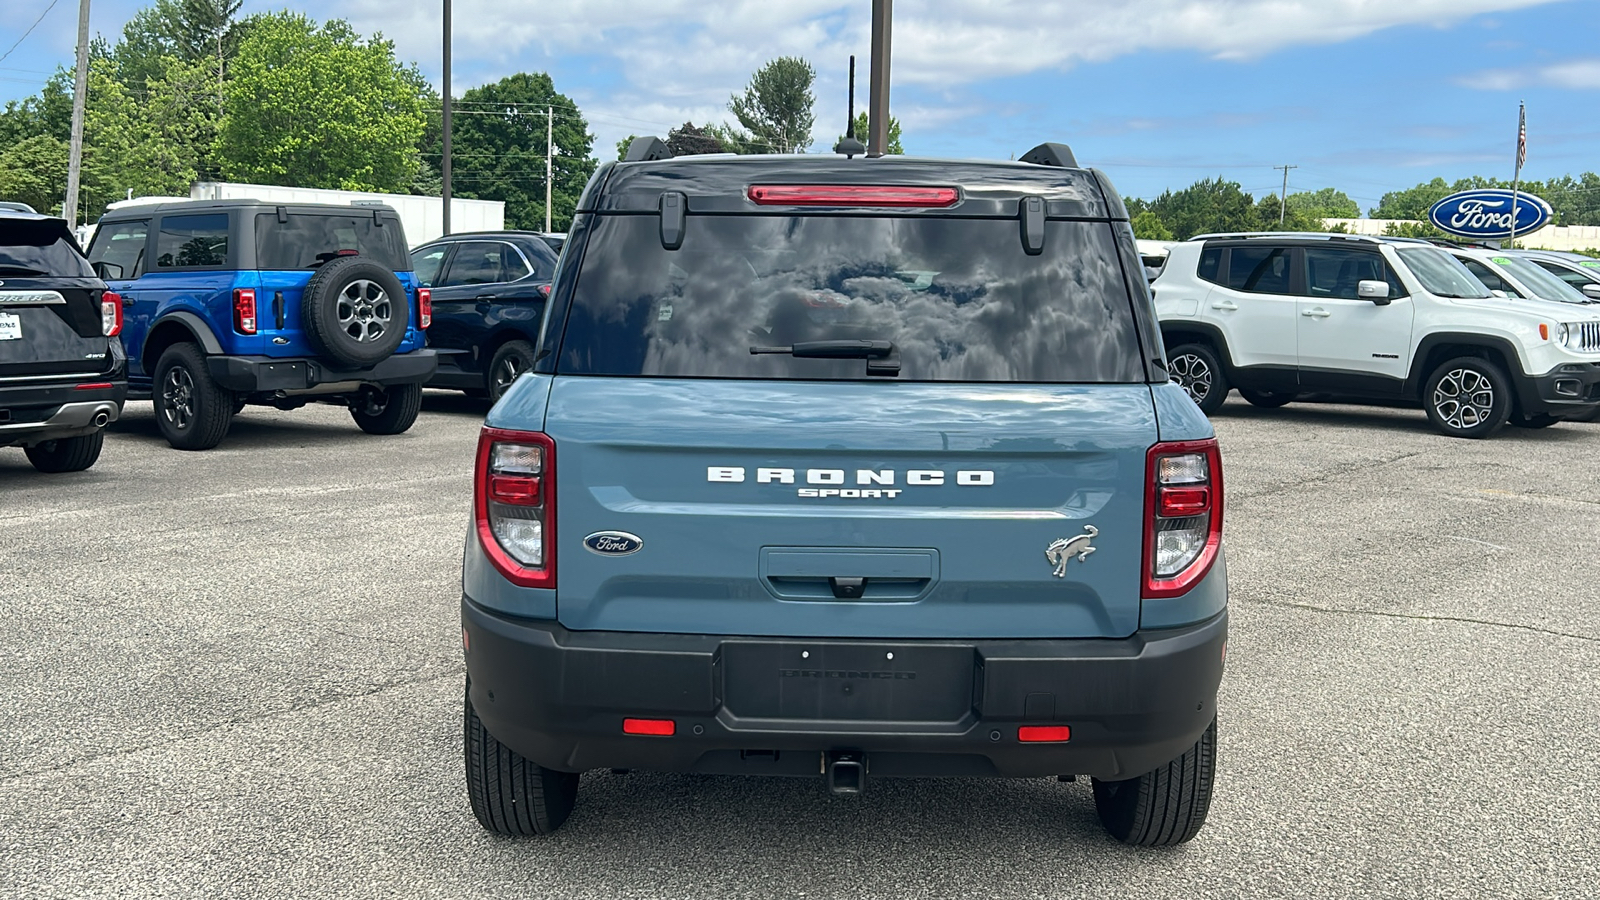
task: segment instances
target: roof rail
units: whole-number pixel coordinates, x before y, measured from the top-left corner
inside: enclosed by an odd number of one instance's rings
[[[660,138],[652,136],[635,137],[630,144],[623,159],[624,162],[654,161],[674,158],[674,155],[668,147]]]
[[[1023,155],[1019,161],[1031,164],[1069,168],[1078,168],[1078,164],[1072,151],[1067,144],[1047,142],[1039,145]]]
[[[1262,231],[1260,232],[1236,232],[1212,233],[1196,235],[1187,240],[1196,241],[1212,239],[1246,239],[1269,238],[1344,240],[1377,243],[1381,243],[1384,239],[1377,236],[1330,232]]]

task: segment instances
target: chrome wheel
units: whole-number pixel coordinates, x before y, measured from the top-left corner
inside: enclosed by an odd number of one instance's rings
[[[164,381],[162,390],[163,404],[162,415],[177,430],[186,429],[192,422],[195,416],[193,379],[187,369],[180,365],[170,369]]]
[[[497,399],[506,391],[525,370],[520,359],[511,353],[498,362],[493,371],[493,397]]]
[[[1180,354],[1169,360],[1169,370],[1172,382],[1181,386],[1198,405],[1210,394],[1213,382],[1213,372],[1205,360],[1194,354]]]
[[[376,342],[388,331],[393,315],[393,306],[389,297],[380,285],[371,280],[355,280],[339,293],[336,305],[336,315],[340,329],[358,342]]]
[[[1450,427],[1462,430],[1467,430],[1478,426],[1491,418],[1495,401],[1494,387],[1489,378],[1483,373],[1474,369],[1464,367],[1452,369],[1439,380],[1433,392],[1432,403],[1439,418]]]

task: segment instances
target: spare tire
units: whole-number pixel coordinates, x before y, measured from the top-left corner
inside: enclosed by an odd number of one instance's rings
[[[369,367],[392,355],[404,340],[409,320],[409,301],[398,277],[386,267],[358,256],[328,260],[311,278],[302,298],[301,319],[308,340],[322,357],[339,365],[360,368]]]

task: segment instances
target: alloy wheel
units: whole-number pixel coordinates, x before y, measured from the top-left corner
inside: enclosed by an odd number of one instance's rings
[[[1181,386],[1196,403],[1201,403],[1210,392],[1213,380],[1213,374],[1208,364],[1198,356],[1193,354],[1181,354],[1169,360],[1169,371],[1171,375],[1171,381]]]
[[[1447,373],[1437,384],[1433,393],[1432,402],[1439,418],[1452,428],[1467,430],[1478,426],[1492,417],[1495,398],[1493,384],[1484,373],[1468,368],[1456,368]]]
[[[524,371],[519,358],[514,355],[508,355],[496,366],[493,373],[494,395],[496,399],[506,391]]]
[[[339,294],[336,306],[336,314],[340,328],[358,342],[376,342],[387,332],[393,317],[393,307],[389,297],[380,285],[370,280],[360,279],[352,282]]]
[[[195,417],[194,400],[194,385],[192,377],[186,368],[180,365],[170,369],[163,383],[163,414],[176,430],[187,429]]]

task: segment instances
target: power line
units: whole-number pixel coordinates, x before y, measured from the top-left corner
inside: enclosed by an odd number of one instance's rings
[[[60,0],[52,0],[46,8],[40,15],[18,39],[4,54],[0,54],[0,62],[3,62],[34,30],[57,4]]]

